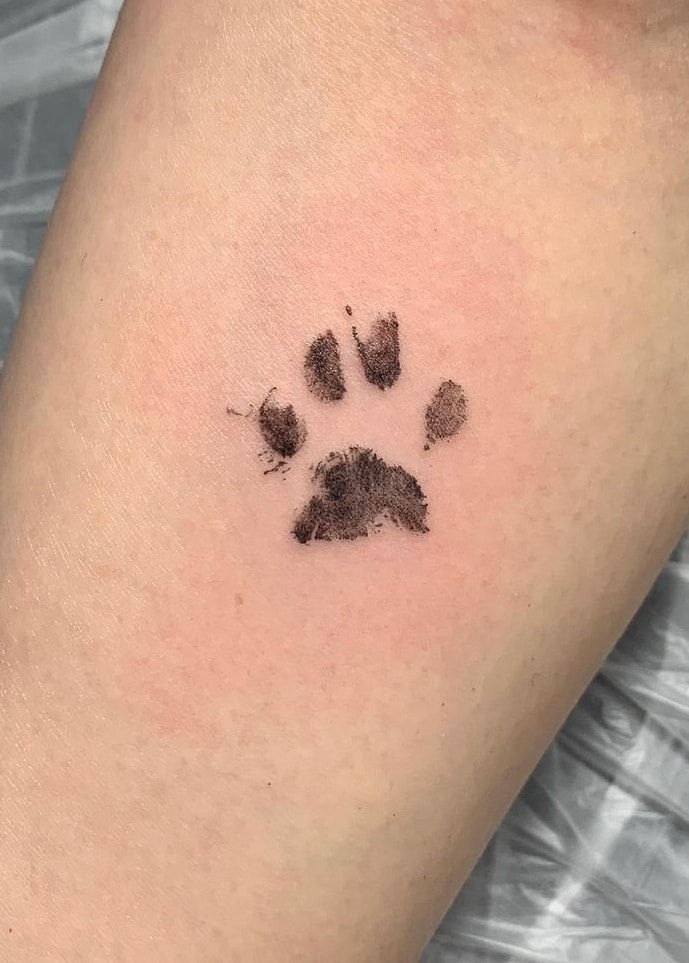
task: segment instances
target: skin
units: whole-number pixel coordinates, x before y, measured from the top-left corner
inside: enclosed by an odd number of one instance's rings
[[[412,963],[511,800],[641,599],[685,524],[689,486],[688,267],[686,4],[629,2],[318,2],[131,0],[125,11],[29,293],[2,385],[0,403],[1,694],[0,957],[14,961],[114,960]],[[289,534],[296,510],[310,498],[309,466],[355,444],[414,474],[429,499],[428,536],[391,528],[373,539],[300,545]],[[307,347],[326,328],[344,345],[352,328],[390,310],[399,318],[403,374],[389,391],[367,384],[352,353],[342,350],[348,393],[337,405],[321,404],[309,391],[302,371]],[[260,404],[274,385],[305,419],[309,433],[288,474],[263,476],[256,420],[227,416]],[[472,414],[461,435],[424,452],[426,405],[445,378],[464,386]]]

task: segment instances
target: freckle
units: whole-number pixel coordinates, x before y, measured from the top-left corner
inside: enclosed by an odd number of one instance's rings
[[[244,605],[244,598],[242,594],[240,593],[236,593],[235,596],[235,602],[238,607],[240,607]]]

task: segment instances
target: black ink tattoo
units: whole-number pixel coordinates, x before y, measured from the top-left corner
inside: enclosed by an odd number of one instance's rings
[[[312,481],[316,491],[299,512],[292,528],[292,535],[301,545],[321,541],[352,540],[377,534],[387,522],[408,532],[423,534],[428,532],[428,501],[416,477],[399,465],[390,465],[369,448],[354,446],[345,450],[332,453],[313,469]],[[279,405],[275,399],[276,389],[272,389],[258,410],[257,422],[269,450],[261,453],[270,466],[264,474],[285,476],[290,460],[300,451],[307,437],[306,426],[291,404]],[[382,390],[392,387],[400,376],[399,323],[394,312],[375,318],[370,336],[362,342],[355,327],[353,334],[366,379]],[[338,342],[332,331],[328,330],[313,341],[306,351],[304,367],[308,389],[322,402],[336,402],[344,397],[346,390]],[[436,390],[425,411],[426,452],[439,441],[451,439],[463,429],[468,419],[468,401],[462,385],[447,379]],[[228,414],[242,414],[228,407]],[[346,313],[351,316],[351,307],[346,305]],[[245,417],[255,416],[251,409]]]
[[[330,402],[341,400],[347,391],[342,370],[338,342],[330,329],[326,333],[316,338],[309,347],[305,359],[305,371],[307,384],[311,392],[321,401]]]
[[[281,407],[274,400],[275,388],[268,395],[259,409],[258,419],[261,432],[266,443],[273,452],[283,458],[292,458],[303,446],[307,434],[304,422],[297,415],[291,403]]]
[[[303,545],[312,540],[332,541],[337,539],[350,540],[368,536],[382,519],[388,519],[395,525],[417,533],[426,533],[427,501],[419,484],[413,476],[399,466],[390,466],[369,449],[351,448],[347,451],[333,453],[313,471],[313,483],[321,491],[311,499],[299,515],[293,529],[294,537]]]
[[[382,390],[392,387],[401,374],[400,361],[399,324],[394,311],[384,315],[380,315],[375,319],[370,336],[365,340],[361,340],[356,327],[352,328],[354,338],[363,367],[366,380]]]
[[[441,384],[427,408],[425,416],[427,442],[425,447],[426,451],[437,441],[453,437],[466,425],[468,414],[467,400],[462,387],[451,380],[447,380]]]

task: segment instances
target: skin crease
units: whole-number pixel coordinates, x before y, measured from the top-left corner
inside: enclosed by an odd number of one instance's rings
[[[0,957],[14,962],[108,960],[413,963],[516,791],[640,600],[687,519],[689,393],[686,381],[688,200],[686,186],[686,26],[678,3],[658,30],[640,30],[642,3],[364,2],[245,3],[132,0],[126,9],[26,303],[0,391],[1,750],[5,776],[0,802]],[[349,446],[364,446],[413,473],[428,500],[428,536],[391,529],[379,538],[301,546],[288,534],[296,512],[312,494],[310,466]],[[226,415],[259,407],[272,387],[305,418],[308,435],[285,476],[263,476],[257,420]],[[350,330],[392,310],[400,320],[402,375],[383,393],[362,377]],[[310,394],[302,369],[308,344],[327,329],[340,341],[347,393],[340,403],[323,405]],[[471,416],[460,436],[424,452],[426,405],[442,380],[464,386]]]

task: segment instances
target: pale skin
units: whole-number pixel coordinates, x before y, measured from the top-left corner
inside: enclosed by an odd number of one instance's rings
[[[689,14],[685,3],[466,2],[133,0],[127,5],[32,284],[3,380],[0,427],[0,569],[2,577],[0,956],[11,961],[110,960],[413,963],[519,787],[638,604],[686,523],[689,480],[687,93]],[[415,474],[429,499],[428,535],[386,528],[372,539],[300,545],[289,534],[295,513],[310,495],[309,466],[335,448],[364,444]],[[256,423],[227,413],[259,404],[273,385],[300,410],[310,431],[287,476],[264,476]],[[403,376],[389,392],[368,386],[357,366],[345,304],[361,325],[381,310],[400,318]],[[320,403],[307,390],[302,368],[306,346],[328,327],[341,339],[348,393],[336,406]],[[463,434],[424,452],[423,411],[443,378],[462,381],[471,413]]]

